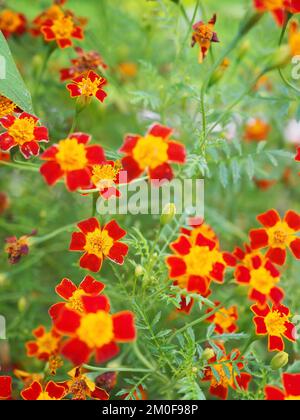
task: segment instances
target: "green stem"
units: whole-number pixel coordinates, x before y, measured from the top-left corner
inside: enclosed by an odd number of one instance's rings
[[[156,370],[155,369],[151,364],[143,355],[138,347],[137,343],[135,342],[134,341],[133,347],[135,354],[140,361],[149,369],[152,371]]]
[[[39,74],[37,78],[37,81],[35,89],[33,94],[34,102],[35,104],[35,99],[37,98],[41,84],[42,84],[45,73],[51,56],[56,49],[56,47],[53,43],[53,45],[49,44],[48,49],[48,50],[45,57]]]
[[[40,169],[38,166],[28,165],[28,167],[25,163],[24,165],[18,164],[11,162],[4,161],[0,161],[0,165],[2,165],[14,168],[15,169],[28,171],[35,172],[39,172],[39,168]]]
[[[74,222],[74,224],[70,224],[57,229],[54,231],[44,236],[40,237],[32,238],[30,242],[32,246],[33,245],[36,245],[42,243],[51,239],[55,237],[61,233],[65,232],[72,228],[74,228],[75,224]]]
[[[152,372],[152,371],[148,369],[136,368],[124,367],[120,367],[102,368],[93,366],[85,364],[84,363],[83,368],[84,368],[91,371],[100,372],[102,373],[115,371],[116,372]]]
[[[99,189],[97,188],[93,188],[95,189],[78,189],[77,192],[81,194],[90,194],[99,193]],[[139,182],[147,180],[148,178],[146,175],[145,177],[139,178],[136,179],[130,182],[130,184],[126,183],[121,183],[117,185],[119,186],[132,185]]]

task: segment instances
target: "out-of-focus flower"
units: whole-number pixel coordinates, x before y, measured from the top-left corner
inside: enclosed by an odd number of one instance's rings
[[[70,337],[64,344],[60,353],[73,362],[77,366],[87,362],[94,353],[97,363],[102,363],[114,357],[119,351],[118,342],[130,342],[136,340],[136,331],[134,323],[134,316],[130,311],[125,311],[112,315],[109,313],[110,309],[110,303],[106,296],[103,295],[99,296],[81,296],[84,310],[82,313],[67,308],[63,308],[58,319],[54,320],[54,325],[57,330],[64,335]]]
[[[107,67],[99,53],[95,51],[91,51],[87,52],[80,47],[76,47],[75,50],[77,53],[77,57],[71,60],[72,66],[61,70],[60,69],[61,81],[64,81],[77,78],[79,76],[84,73],[86,73],[91,70],[97,70],[100,68],[107,69]]]
[[[76,310],[82,313],[83,309],[81,298],[81,296],[85,295],[94,296],[98,296],[102,292],[104,288],[104,284],[100,282],[95,280],[92,276],[86,276],[83,280],[78,287],[70,280],[66,278],[63,279],[58,286],[56,286],[55,290],[58,295],[67,302],[63,302],[57,303],[51,306],[49,310],[49,313],[52,319],[56,319],[59,315],[61,309],[65,307]]]
[[[144,388],[140,385],[137,391],[136,389],[132,395],[132,396],[128,393],[123,394],[121,397],[122,399],[127,400],[146,400],[148,399],[148,395]]]
[[[35,381],[27,388],[22,391],[21,395],[24,400],[62,400],[66,393],[65,387],[59,385],[52,381],[48,382],[44,389],[40,382]]]
[[[91,139],[90,135],[83,133],[76,133],[68,135],[69,137],[50,147],[42,154],[41,159],[47,161],[40,168],[41,173],[48,185],[52,186],[61,178],[65,178],[66,185],[69,191],[75,191],[81,188],[89,188],[91,181],[92,169],[93,165],[101,164],[106,161],[102,147],[98,145],[88,145]]]
[[[14,236],[15,237],[12,237],[6,238],[5,243],[6,241],[5,251],[8,255],[9,261],[11,264],[15,264],[19,262],[22,257],[28,255],[29,251],[30,243],[30,237],[36,234],[36,231],[33,231],[31,234],[22,236],[23,237],[18,238]]]
[[[0,95],[0,118],[2,118],[8,115],[12,115],[13,113],[18,111],[18,108],[15,103],[6,97],[2,95]]]
[[[10,202],[9,198],[6,193],[2,192],[0,192],[0,215],[1,215],[8,209],[10,205]]]
[[[30,30],[30,31],[33,36],[41,36],[42,34],[41,29],[46,22],[50,20],[56,20],[63,17],[65,13],[59,6],[59,4],[54,4],[37,16],[33,21],[33,26]]]
[[[294,21],[291,21],[289,28],[289,44],[291,51],[291,55],[294,56],[299,56],[300,54],[300,35],[299,24],[297,21],[293,20]]]
[[[205,372],[204,381],[210,381],[210,386],[209,390],[210,394],[215,396],[223,400],[226,400],[228,396],[228,392],[229,388],[235,389],[240,388],[244,390],[247,390],[252,377],[249,373],[240,372],[240,374],[237,374],[233,367],[232,361],[235,361],[241,359],[241,352],[237,349],[233,349],[231,353],[227,355],[223,346],[219,346],[223,354],[223,356],[218,361],[216,355],[208,361],[211,365],[213,362],[213,368],[218,374],[218,379],[214,374],[214,373],[210,367],[205,368]],[[240,371],[244,368],[244,363],[241,361],[236,363]]]
[[[88,73],[85,73],[73,79],[71,83],[67,85],[69,91],[72,98],[80,97],[85,102],[89,100],[94,97],[98,99],[99,101],[103,102],[107,95],[103,88],[107,84],[107,80],[104,77],[100,76],[93,71],[88,71]]]
[[[40,29],[44,37],[45,41],[50,42],[55,41],[60,48],[64,49],[73,46],[73,39],[84,40],[84,34],[82,26],[79,26],[71,14],[65,14],[54,19],[49,19],[42,23],[41,29]]]
[[[0,376],[0,400],[11,400],[12,398],[12,378],[8,376]]]
[[[268,11],[271,12],[275,20],[278,24],[278,25],[282,26],[285,20],[285,13],[284,0],[253,0],[254,6],[258,11],[263,13]]]
[[[296,13],[300,13],[300,1],[298,0],[282,0],[284,1],[284,5],[288,12],[295,14]]]
[[[128,252],[128,245],[118,241],[126,235],[126,231],[121,228],[116,221],[112,220],[103,227],[101,227],[99,221],[95,218],[91,218],[76,224],[81,231],[72,233],[72,239],[70,245],[70,250],[82,252],[84,253],[80,260],[80,267],[95,272],[100,271],[104,259],[107,258],[119,264],[124,264],[124,259]]]
[[[260,77],[256,83],[254,89],[255,90],[257,91],[261,89],[265,89],[266,91],[271,92],[273,87],[272,83],[268,75],[264,75]]]
[[[265,400],[300,400],[300,373],[284,373],[282,376],[283,390],[277,387],[268,385],[265,388]]]
[[[273,262],[279,265],[283,265],[286,259],[286,248],[289,248],[297,259],[300,259],[300,239],[295,234],[300,231],[300,215],[292,210],[287,211],[282,221],[281,217],[276,210],[272,209],[258,216],[257,219],[265,228],[251,230],[250,235],[251,247],[256,250],[263,248],[269,248],[266,257],[268,258]]]
[[[137,68],[138,70],[136,63],[130,62],[124,62],[119,64],[118,69],[122,77],[122,78],[126,79],[133,78],[137,75]]]
[[[10,161],[10,153],[5,153],[0,150],[0,161]]]
[[[60,335],[53,329],[47,332],[44,326],[40,326],[34,330],[33,329],[33,334],[35,338],[35,341],[26,342],[27,355],[30,357],[34,357],[40,360],[48,361],[52,355],[58,355],[59,351],[61,339]]]
[[[228,308],[228,309],[224,307],[220,307],[218,311],[208,318],[207,317],[207,321],[215,324],[215,332],[219,334],[236,332],[238,329],[236,323],[238,319],[238,315],[237,306],[232,306]],[[220,302],[215,302],[216,307],[220,305]],[[213,309],[208,309],[207,311],[208,315]]]
[[[280,303],[284,297],[284,291],[276,285],[280,282],[280,274],[273,264],[261,254],[251,257],[249,265],[237,265],[234,275],[237,283],[249,287],[249,293],[248,295],[249,299],[257,301],[260,305],[265,305],[269,298],[274,304]]]
[[[5,9],[0,12],[0,29],[5,37],[8,38],[13,35],[23,35],[26,30],[26,25],[27,23],[26,18],[23,14],[15,12],[9,9]]]
[[[264,121],[258,118],[251,120],[246,124],[244,138],[249,141],[261,141],[266,140],[271,129],[270,125]]]
[[[17,117],[10,115],[8,115],[0,119],[0,123],[7,131],[1,134],[0,135],[0,149],[5,152],[14,147],[18,146],[23,156],[28,159],[32,156],[38,156],[40,151],[39,142],[48,142],[48,131],[46,127],[39,125],[39,119],[36,117],[27,113],[23,113]]]
[[[18,369],[14,369],[13,372],[14,376],[18,379],[24,384],[26,388],[36,381],[38,382],[42,382],[44,378],[44,374],[42,373],[31,373]]]
[[[117,381],[117,373],[113,371],[111,372],[106,372],[98,376],[95,381],[97,386],[109,393],[110,392],[113,390],[116,385]]]
[[[117,187],[119,183],[120,175],[122,168],[122,163],[118,160],[116,161],[107,161],[97,165],[93,165],[92,169],[92,173],[91,180],[93,187],[99,189],[100,194],[104,199],[108,199],[113,196],[120,197],[121,194]]]
[[[214,32],[214,28],[216,21],[217,15],[216,17],[216,13],[207,24],[201,21],[198,22],[193,25],[192,44],[191,43],[192,48],[196,43],[199,45],[199,53],[198,60],[200,64],[201,64],[206,56],[209,49],[211,45],[211,42],[219,42],[219,40],[216,32]]]
[[[283,351],[285,347],[283,337],[284,337],[293,342],[297,341],[295,338],[296,332],[295,325],[289,321],[291,315],[289,309],[282,305],[274,305],[271,309],[269,305],[263,306],[253,305],[251,309],[255,316],[253,320],[256,327],[256,335],[268,335],[268,347],[269,351]]]
[[[285,139],[287,142],[292,144],[299,145],[300,147],[300,121],[298,121],[295,119],[289,121],[284,131],[284,135]]]
[[[181,164],[185,163],[186,157],[186,151],[184,145],[176,141],[170,139],[173,129],[154,123],[145,136],[133,135],[127,135],[121,148],[120,152],[126,155],[122,160],[123,171],[127,171],[127,178],[129,182],[138,177],[143,173],[147,172],[150,179],[154,181],[169,180],[173,179],[173,172],[169,162],[172,162]]]
[[[277,183],[277,181],[276,180],[262,179],[258,179],[254,177],[253,180],[258,189],[265,191],[269,189]]]
[[[64,385],[67,389],[68,394],[71,394],[73,400],[85,400],[88,398],[99,400],[108,400],[109,396],[107,392],[103,389],[99,387],[90,379],[88,377],[83,371],[82,367],[76,367],[69,372],[68,371],[69,380],[64,383]]]

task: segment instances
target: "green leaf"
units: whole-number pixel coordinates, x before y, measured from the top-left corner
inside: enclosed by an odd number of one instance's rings
[[[6,40],[0,30],[0,52],[1,58],[5,67],[3,70],[6,73],[0,76],[5,76],[5,78],[0,78],[0,93],[11,100],[19,107],[23,110],[31,114],[33,111],[31,96],[17,68],[8,45]]]
[[[248,155],[247,159],[246,168],[249,179],[252,180],[254,176],[255,172],[255,165],[253,159],[251,155]]]
[[[222,184],[224,188],[226,188],[228,184],[228,170],[225,164],[222,162],[219,167],[219,177]]]

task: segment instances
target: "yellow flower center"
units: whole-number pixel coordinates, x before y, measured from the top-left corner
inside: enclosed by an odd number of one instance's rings
[[[62,170],[66,172],[84,169],[87,165],[88,161],[86,156],[86,152],[84,144],[79,144],[76,139],[68,138],[70,139],[60,140],[58,147],[58,152],[56,155],[56,160],[59,164]]]
[[[113,239],[109,236],[107,231],[105,230],[102,231],[99,229],[94,230],[96,231],[90,232],[86,235],[86,240],[85,251],[90,254],[93,254],[101,258],[103,254],[104,256],[108,255],[110,250],[114,243]]]
[[[192,275],[196,275],[205,277],[209,275],[213,268],[213,265],[217,262],[223,262],[222,254],[215,249],[211,251],[208,247],[204,246],[204,247],[195,246],[191,248],[190,253],[183,257],[187,267],[187,274]]]
[[[0,118],[4,117],[5,116],[13,114],[14,110],[15,112],[16,105],[9,99],[3,96],[0,96]]]
[[[269,245],[273,247],[281,248],[283,249],[291,243],[294,238],[295,237],[294,232],[285,222],[279,222],[273,227],[268,229],[267,231],[269,239]]]
[[[284,334],[286,330],[285,323],[288,322],[288,317],[285,315],[280,313],[280,312],[276,310],[271,312],[265,317],[265,323],[268,334],[272,336],[276,336],[279,337]]]
[[[54,20],[53,24],[51,28],[53,32],[54,32],[57,39],[70,39],[75,28],[73,20],[71,16],[62,16],[55,20]]]
[[[133,157],[142,170],[148,168],[153,169],[160,165],[168,160],[168,156],[167,152],[168,148],[168,144],[161,138],[150,135],[146,135],[146,136],[139,139],[136,145],[133,150]]]
[[[288,396],[283,399],[287,400],[300,400],[300,395],[298,396]]]
[[[82,289],[78,289],[77,291],[76,289],[68,301],[67,306],[72,309],[81,312],[83,312],[83,306],[81,298],[85,293]]]
[[[279,278],[271,276],[270,272],[263,267],[260,267],[259,269],[251,271],[251,276],[250,285],[256,290],[261,293],[265,295],[268,295],[273,287],[279,282]]]
[[[199,35],[202,40],[211,40],[213,36],[213,32],[212,27],[211,25],[202,25],[197,31],[197,35]]]
[[[99,348],[106,344],[109,344],[112,340],[114,336],[113,331],[113,323],[111,315],[104,311],[99,311],[96,313],[92,313],[88,314],[82,318],[80,326],[77,331],[79,339],[86,343],[89,348]]]
[[[19,26],[22,22],[18,14],[6,9],[0,14],[0,25],[2,30],[6,30],[9,32],[14,32]]]
[[[56,400],[55,398],[51,398],[48,393],[49,392],[43,391],[39,396],[37,399],[38,400]]]
[[[221,326],[224,330],[226,330],[235,322],[235,318],[233,316],[232,309],[221,308],[218,312],[216,312],[214,320],[214,323]]]
[[[111,165],[107,164],[103,164],[101,165],[94,165],[92,171],[92,177],[91,179],[93,183],[97,188],[101,189],[108,188],[114,185],[114,183],[120,170],[120,165],[116,164],[114,167]]]
[[[48,354],[55,353],[56,351],[58,346],[59,338],[53,336],[50,331],[49,333],[46,333],[41,337],[37,339],[38,351],[40,354],[45,353],[50,353]]]
[[[8,134],[13,137],[16,143],[20,145],[22,145],[27,142],[34,140],[34,131],[36,124],[34,119],[32,118],[25,118],[23,119],[16,119],[12,126],[8,128]]]
[[[87,96],[94,96],[96,95],[98,90],[101,83],[101,79],[95,79],[94,81],[90,80],[91,79],[87,77],[77,84],[79,89],[80,89],[82,95]]]

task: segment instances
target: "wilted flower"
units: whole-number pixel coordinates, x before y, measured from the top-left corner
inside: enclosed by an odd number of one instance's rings
[[[97,377],[95,381],[97,386],[103,389],[108,393],[112,391],[116,385],[117,381],[117,373],[113,371],[111,372],[106,372],[98,376]]]
[[[10,237],[5,240],[6,244],[5,249],[5,251],[8,255],[9,261],[11,264],[15,264],[19,262],[22,257],[28,255],[29,251],[30,241],[30,237],[36,234],[36,231],[33,231],[31,234],[22,236],[23,237],[18,238],[14,236],[15,237]]]
[[[219,42],[219,40],[216,32],[214,32],[214,28],[216,21],[217,17],[215,13],[207,25],[201,21],[198,22],[193,25],[193,29],[194,31],[192,35],[192,47],[197,43],[199,46],[199,54],[198,59],[199,63],[202,63],[207,54],[212,42]]]
[[[100,68],[106,69],[107,67],[99,53],[95,51],[91,51],[87,52],[80,47],[76,47],[75,50],[77,53],[77,58],[71,60],[72,66],[69,68],[60,69],[61,81],[65,81],[70,79],[74,79],[81,75],[81,74],[86,73],[91,70],[96,70]]]
[[[72,395],[72,400],[85,400],[88,398],[99,400],[108,400],[109,396],[107,392],[103,389],[99,387],[86,375],[81,367],[76,367],[69,372],[68,371],[69,380],[63,383],[64,387],[67,389],[67,393]]]

